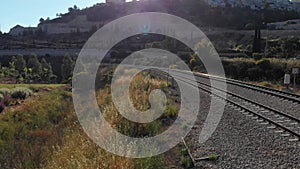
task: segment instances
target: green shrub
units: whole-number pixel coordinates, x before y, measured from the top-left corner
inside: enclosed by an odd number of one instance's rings
[[[0,94],[5,95],[10,95],[11,94],[11,90],[7,88],[0,88]]]
[[[211,160],[214,161],[218,159],[218,155],[212,154],[208,157],[210,161]]]
[[[264,54],[260,53],[253,53],[252,56],[255,60],[259,60],[263,58]]]
[[[272,88],[273,87],[271,83],[264,81],[261,83],[262,86]]]
[[[256,63],[256,65],[260,67],[262,70],[266,70],[271,68],[271,62],[267,59],[260,59],[262,60],[258,60]]]
[[[189,168],[193,167],[192,160],[189,156],[188,150],[186,148],[182,148],[181,151],[181,164],[183,167],[184,168]]]
[[[29,89],[34,92],[39,92],[40,89],[39,88],[34,86],[30,86]]]
[[[23,99],[23,100],[32,95],[33,92],[28,88],[22,87],[17,87],[13,89],[12,92],[11,97],[17,99]]]
[[[165,110],[165,114],[166,116],[171,118],[176,116],[178,112],[178,108],[176,106],[172,105],[167,105],[166,109]]]
[[[260,67],[256,66],[256,67],[249,68],[247,71],[247,76],[249,79],[250,80],[260,80],[262,76],[263,71]]]

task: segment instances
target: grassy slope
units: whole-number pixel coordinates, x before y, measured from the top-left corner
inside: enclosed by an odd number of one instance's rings
[[[39,94],[26,100],[23,104],[13,108],[8,108],[4,113],[0,115],[0,154],[6,154],[0,157],[0,168],[81,168],[111,168],[115,169],[124,168],[164,168],[164,166],[174,166],[175,159],[178,160],[179,153],[176,148],[163,155],[150,158],[140,159],[133,159],[120,157],[112,154],[102,149],[92,142],[84,132],[79,124],[71,102],[71,93],[62,89],[64,88],[58,88],[51,91],[46,91],[40,90]],[[160,88],[168,85],[164,82],[140,75],[135,79],[140,82],[134,84],[131,90],[133,98],[136,104],[135,106],[141,105],[140,109],[145,109],[149,107],[147,100],[147,96],[153,88]],[[109,107],[108,112],[108,117],[112,122],[116,122],[121,119],[110,118],[110,114],[116,113],[110,102],[107,99],[110,90],[106,87],[96,92],[103,97],[98,97],[98,103],[103,107]],[[0,87],[12,88],[17,86],[52,87],[59,87],[64,85],[43,85],[39,84],[29,85],[13,85],[5,84]],[[143,132],[148,130],[152,131],[156,126],[143,126]],[[125,132],[130,133],[131,129],[128,125]],[[173,116],[174,112],[168,111],[169,115]],[[171,106],[171,110],[175,110]],[[121,123],[126,125],[128,123]]]

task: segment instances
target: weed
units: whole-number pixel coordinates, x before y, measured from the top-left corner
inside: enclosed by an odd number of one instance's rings
[[[214,161],[218,159],[218,155],[212,154],[210,155],[209,155],[208,159]]]
[[[191,168],[193,166],[192,161],[192,160],[189,156],[188,150],[186,148],[182,148],[181,151],[181,165],[185,168]]]

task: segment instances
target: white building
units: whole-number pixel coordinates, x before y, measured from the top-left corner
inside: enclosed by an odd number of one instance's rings
[[[85,15],[80,15],[78,16],[72,20],[66,23],[54,22],[45,22],[38,25],[38,29],[41,29],[43,33],[44,32],[48,34],[61,34],[65,33],[86,32],[90,32],[93,27],[98,29],[99,27],[103,25],[103,22],[92,22],[87,20],[87,16]]]
[[[9,34],[13,36],[22,36],[26,34],[35,34],[37,30],[37,28],[35,27],[25,27],[18,25],[16,25],[16,26],[10,29]]]
[[[126,0],[106,0],[106,3],[121,4],[122,4],[126,2]]]
[[[249,7],[254,10],[264,9],[267,6],[269,6],[269,8],[285,10],[295,10],[295,5],[289,0],[206,0],[206,2],[212,6],[224,7],[227,5],[233,7]]]
[[[13,36],[19,36],[23,35],[23,33],[25,29],[23,26],[17,25],[16,26],[10,29],[9,34]]]

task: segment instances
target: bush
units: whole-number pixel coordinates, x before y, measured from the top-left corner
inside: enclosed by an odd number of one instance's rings
[[[260,80],[262,76],[263,70],[261,68],[257,67],[252,67],[254,68],[249,68],[247,71],[247,75],[249,78],[249,80]]]
[[[11,106],[16,104],[16,99],[15,101],[12,97],[11,99],[11,96],[5,95],[4,98],[3,102],[5,106]]]
[[[271,68],[271,62],[267,59],[260,59],[262,60],[258,60],[256,63],[256,65],[260,67],[262,70],[266,70]]]
[[[16,87],[18,88],[14,88],[12,91],[11,97],[16,99],[20,99],[24,100],[25,99],[29,96],[31,96],[33,92],[29,89],[24,87]]]
[[[29,89],[34,92],[36,93],[39,92],[40,89],[38,87],[30,86]]]
[[[11,94],[11,90],[7,88],[0,88],[0,94],[5,95],[10,95]]]
[[[0,113],[5,109],[5,105],[1,100],[0,105]]]
[[[171,118],[176,117],[178,112],[178,108],[177,107],[172,105],[168,105],[165,110],[165,116]]]
[[[260,53],[253,53],[252,56],[255,60],[259,60],[263,58],[264,54]]]

